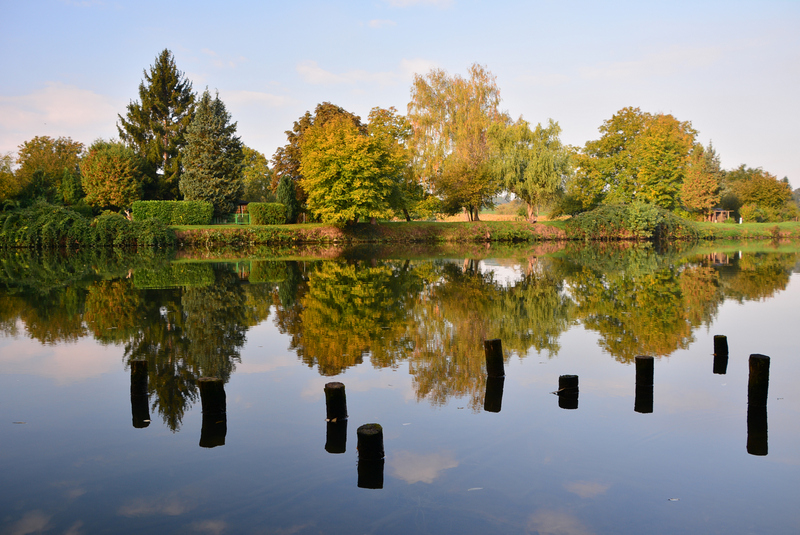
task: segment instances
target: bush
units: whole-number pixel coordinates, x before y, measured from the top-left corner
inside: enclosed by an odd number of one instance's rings
[[[249,203],[248,208],[250,215],[250,222],[254,225],[273,225],[284,224],[286,221],[286,209],[284,205],[280,203]]]
[[[568,220],[566,224],[568,237],[597,240],[633,239],[637,240],[648,239],[698,239],[699,232],[693,223],[661,208],[641,202],[628,205],[603,205],[589,212],[582,213]]]
[[[117,213],[106,213],[91,221],[78,213],[65,207],[55,206],[45,203],[36,203],[30,207],[0,214],[0,248],[20,248],[51,249],[60,248],[71,249],[101,247],[126,247],[169,246],[175,243],[175,235],[161,222],[154,219],[140,222],[132,222]]]
[[[135,222],[153,218],[157,219],[167,225],[207,225],[211,223],[213,215],[213,204],[203,201],[137,201],[132,204],[132,216]]]

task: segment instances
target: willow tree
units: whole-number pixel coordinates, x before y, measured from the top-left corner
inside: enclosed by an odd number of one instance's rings
[[[498,153],[495,161],[497,170],[503,181],[505,188],[526,203],[527,219],[533,223],[537,220],[540,209],[546,204],[554,201],[563,190],[565,181],[571,169],[571,154],[569,148],[561,144],[559,137],[561,130],[557,122],[550,120],[547,127],[542,127],[540,123],[532,130],[528,122],[520,118],[517,122],[506,127],[499,125],[495,126],[492,131]]]
[[[185,133],[192,120],[195,96],[192,90],[192,85],[177,68],[171,52],[165,48],[148,71],[144,71],[144,79],[139,86],[139,101],[133,101],[127,107],[126,117],[118,116],[119,121],[117,126],[121,140],[135,147],[158,172],[157,180],[152,189],[145,192],[146,198],[175,199],[179,197],[179,181],[182,170],[181,159],[181,150],[185,143]]]
[[[426,76],[416,75],[412,86],[408,114],[413,130],[411,141],[416,175],[428,194],[442,203],[439,208],[442,212],[453,214],[465,208],[470,220],[476,220],[481,207],[488,204],[501,187],[499,178],[492,168],[492,150],[489,133],[492,124],[509,122],[507,116],[499,111],[500,93],[495,77],[481,65],[473,64],[468,71],[468,79],[457,75],[451,77],[442,69],[433,69]]]

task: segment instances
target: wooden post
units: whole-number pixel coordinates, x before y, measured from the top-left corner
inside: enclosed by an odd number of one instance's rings
[[[325,450],[329,453],[334,454],[346,453],[347,423],[347,419],[342,420],[332,421],[327,422]]]
[[[768,436],[767,405],[748,405],[747,416],[747,452],[752,455],[759,456],[766,456],[768,453]]]
[[[713,374],[726,374],[727,367],[729,358],[727,354],[721,355],[715,354],[713,364]]]
[[[226,403],[226,397],[223,380],[218,378],[203,377],[198,379],[202,408],[202,421],[200,447],[211,448],[224,445],[227,432]]]
[[[713,339],[714,345],[714,355],[729,355],[727,337],[723,335],[714,335]]]
[[[504,385],[504,377],[487,377],[485,396],[484,409],[487,412],[499,413],[501,410]]]
[[[504,370],[502,344],[500,339],[484,340],[485,357],[487,373],[488,377],[505,377]]]
[[[635,398],[634,408],[635,412],[646,414],[653,412],[654,359],[652,356],[635,356],[636,375]]]
[[[766,406],[767,404],[769,377],[770,357],[758,354],[750,354],[749,360],[748,405],[761,405]]]
[[[363,424],[357,430],[358,470],[358,487],[370,489],[383,489],[384,449],[382,428],[378,423]]]
[[[324,389],[326,401],[327,421],[334,422],[347,419],[348,415],[347,412],[345,386],[342,382],[330,382],[325,385]]]
[[[559,407],[563,409],[573,410],[578,408],[579,388],[579,377],[576,375],[561,375],[559,378],[558,399]]]
[[[148,391],[148,364],[146,360],[133,360],[130,362],[131,376],[131,382],[130,391],[132,415],[132,424],[134,428],[145,428],[149,426],[150,422]]]

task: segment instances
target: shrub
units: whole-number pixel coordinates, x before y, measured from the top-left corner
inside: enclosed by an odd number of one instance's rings
[[[636,239],[655,239],[659,240],[674,239],[698,239],[699,232],[693,223],[659,207],[640,202],[629,205],[603,205],[589,212],[582,213],[568,220],[566,226],[568,237],[597,240]]]
[[[135,201],[132,206],[132,216],[135,221],[142,221],[152,218],[157,219],[167,225],[210,225],[213,215],[213,204],[203,201]]]
[[[254,225],[273,225],[284,224],[286,221],[286,209],[284,205],[280,203],[249,203],[248,208],[250,215],[250,222]]]

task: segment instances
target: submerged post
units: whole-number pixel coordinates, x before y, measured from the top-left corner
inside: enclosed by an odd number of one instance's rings
[[[500,339],[493,339],[489,340],[484,340],[484,344],[486,364],[487,373],[488,377],[505,377],[504,370],[502,344]]]
[[[563,409],[573,410],[578,408],[579,388],[579,377],[576,375],[561,375],[559,378],[558,399],[559,407]]]
[[[324,389],[326,401],[326,406],[327,420],[331,422],[347,419],[348,415],[347,412],[345,386],[342,382],[330,382],[325,384]]]
[[[714,350],[713,373],[716,374],[726,374],[729,354],[728,349],[727,337],[723,335],[714,335]]]
[[[202,423],[200,443],[200,447],[211,448],[224,445],[227,431],[226,404],[226,397],[223,380],[218,378],[205,377],[198,379],[202,408]]]
[[[132,424],[134,428],[145,428],[149,426],[150,422],[148,392],[148,364],[146,360],[130,360],[131,378],[130,395],[131,399],[132,419]]]
[[[636,375],[635,396],[634,411],[645,414],[653,412],[654,359],[652,356],[635,356]]]
[[[752,455],[763,456],[768,455],[768,437],[767,406],[769,377],[770,357],[758,354],[751,354],[749,360],[748,402],[747,423],[747,452]]]
[[[484,405],[484,411],[488,412],[499,413],[501,410],[505,377],[487,377]]]
[[[378,423],[363,424],[357,429],[358,471],[358,487],[370,489],[383,489],[384,452],[382,427]]]

